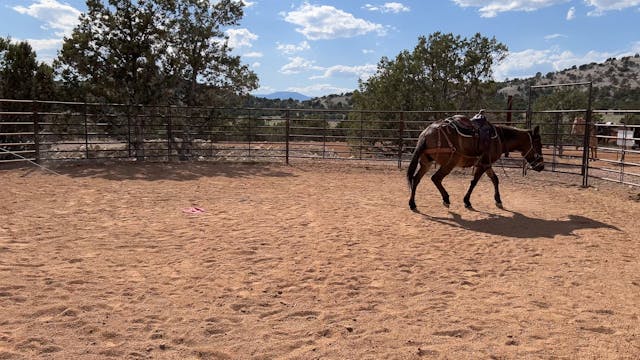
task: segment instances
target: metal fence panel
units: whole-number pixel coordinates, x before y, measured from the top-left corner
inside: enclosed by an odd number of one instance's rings
[[[0,100],[0,163],[23,161],[55,161],[111,159],[134,159],[150,161],[193,161],[210,159],[283,161],[288,164],[291,159],[321,159],[390,162],[401,167],[409,162],[419,134],[432,122],[459,113],[471,115],[477,111],[378,111],[232,108],[160,106],[131,106],[119,104],[99,104],[13,100]],[[525,128],[527,124],[540,126],[547,170],[581,175],[586,164],[582,157],[584,144],[581,136],[572,132],[572,118],[585,113],[585,109],[554,111],[508,110],[485,110],[492,123]],[[640,126],[596,123],[598,160],[586,159],[590,177],[640,186]],[[517,167],[524,165],[520,154],[506,154],[498,166]],[[620,111],[595,111],[595,113],[619,114]],[[640,114],[640,110],[626,113]]]

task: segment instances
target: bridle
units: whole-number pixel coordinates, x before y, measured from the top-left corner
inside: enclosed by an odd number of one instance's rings
[[[537,153],[533,147],[533,140],[532,136],[530,132],[527,132],[528,135],[530,139],[530,149],[525,153],[523,157],[526,161],[526,158],[529,154],[533,152],[534,157],[533,161],[529,162],[527,159],[527,167],[531,169],[535,168],[537,166],[543,162],[543,158],[541,154]]]

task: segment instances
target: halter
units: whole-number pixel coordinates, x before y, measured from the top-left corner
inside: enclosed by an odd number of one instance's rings
[[[543,158],[541,154],[539,154],[534,150],[533,145],[533,139],[530,132],[527,132],[528,135],[530,139],[530,149],[525,153],[523,157],[526,161],[527,154],[528,156],[532,151],[534,154],[534,158],[532,162],[530,164],[527,160],[527,166],[532,169],[539,164],[543,162]]]

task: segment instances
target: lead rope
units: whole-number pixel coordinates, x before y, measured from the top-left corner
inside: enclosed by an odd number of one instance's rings
[[[527,133],[530,139],[530,149],[524,154],[523,159],[523,175],[525,175],[526,176],[528,169],[533,167],[530,166],[526,160],[526,156],[533,151],[535,156],[536,154],[534,149],[533,148],[533,141],[532,137],[530,133]],[[535,161],[536,163],[538,160],[538,156],[536,156]]]
[[[12,155],[27,161],[30,163],[39,167],[42,169],[57,175],[62,176],[64,176],[63,175],[57,172],[43,166],[18,154],[10,151],[3,148],[0,148],[0,150],[4,152]]]

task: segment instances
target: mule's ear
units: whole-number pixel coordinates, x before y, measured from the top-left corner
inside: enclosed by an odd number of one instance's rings
[[[539,127],[538,125],[536,126],[535,127],[533,131],[534,135],[539,135]]]

